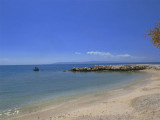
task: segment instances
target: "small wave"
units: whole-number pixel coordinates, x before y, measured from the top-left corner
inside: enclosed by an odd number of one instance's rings
[[[5,119],[9,117],[18,115],[20,111],[20,110],[16,108],[14,109],[10,109],[6,111],[1,112],[0,115],[0,119],[3,118],[1,119]]]

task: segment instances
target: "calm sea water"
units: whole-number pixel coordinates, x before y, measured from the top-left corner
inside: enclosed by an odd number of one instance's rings
[[[63,72],[66,70],[73,68],[74,66],[79,67],[94,66],[91,64],[83,65],[39,65],[40,71],[38,72],[34,72],[33,69],[36,66],[29,65],[21,66],[23,65],[17,66],[0,66],[0,118],[5,118],[9,116],[13,116],[19,114],[23,112],[29,112],[38,110],[42,105],[42,107],[50,104],[52,100],[53,103],[59,101],[62,99],[76,99],[76,97],[72,97],[78,95],[83,96],[81,95],[94,92],[100,90],[111,90],[123,87],[132,83],[136,82],[141,79],[146,77],[147,75],[143,73],[137,72],[80,72]],[[69,98],[69,96],[73,96],[71,97]]]

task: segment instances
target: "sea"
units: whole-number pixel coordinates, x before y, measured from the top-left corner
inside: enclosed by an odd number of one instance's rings
[[[113,90],[120,89],[134,83],[149,77],[149,75],[143,72],[77,72],[65,71],[75,67],[90,67],[95,64],[53,64],[49,65],[36,65],[41,70],[37,72],[33,71],[34,65],[1,65],[0,68],[0,119],[4,119],[20,115],[38,111],[43,109],[48,106],[61,104],[65,101],[73,100],[90,94],[94,94],[103,91],[109,91]]]

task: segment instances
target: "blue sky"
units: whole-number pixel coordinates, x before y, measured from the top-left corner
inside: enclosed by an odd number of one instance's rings
[[[97,61],[131,62],[147,62],[160,61],[160,51],[152,45],[148,38],[145,38],[144,35],[148,29],[153,28],[155,22],[158,22],[158,18],[160,18],[160,0],[0,0],[0,64],[4,65],[7,64],[45,64],[57,62],[66,62]]]

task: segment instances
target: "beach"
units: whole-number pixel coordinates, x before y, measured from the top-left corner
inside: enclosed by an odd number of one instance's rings
[[[0,120],[160,120],[160,29],[160,0],[69,0],[0,0],[0,91]]]
[[[135,83],[135,84],[122,89],[119,89],[106,94],[107,93],[99,94],[80,99],[64,103],[59,106],[52,108],[47,109],[34,113],[29,114],[13,119],[14,120],[159,120],[160,118],[160,92],[159,94],[160,88],[160,71],[150,70],[146,70],[143,72],[145,72],[151,75],[151,76],[148,80],[144,80],[140,82]]]

